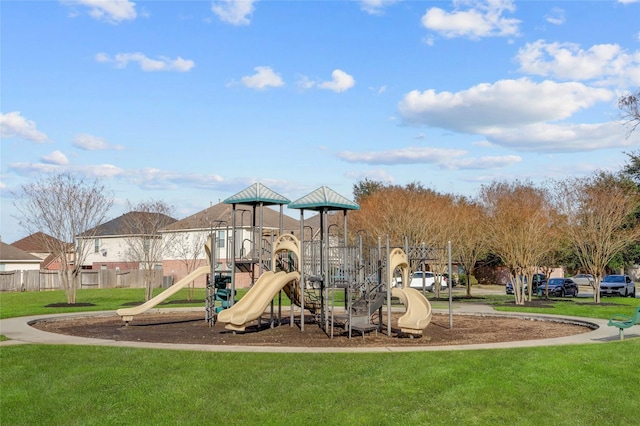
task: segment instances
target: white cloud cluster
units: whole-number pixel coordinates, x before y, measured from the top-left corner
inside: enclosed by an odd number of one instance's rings
[[[339,69],[337,69],[332,72],[332,80],[323,82],[318,84],[318,87],[336,92],[337,93],[343,92],[351,88],[355,85],[355,79],[350,75]]]
[[[62,3],[72,6],[78,5],[89,7],[89,15],[98,20],[110,23],[117,24],[123,21],[132,20],[136,19],[137,15],[135,8],[135,3],[128,0],[63,0]]]
[[[72,144],[76,147],[80,149],[89,151],[104,150],[111,150],[109,149],[120,150],[124,148],[119,145],[112,145],[108,143],[102,138],[87,134],[77,134],[74,138]]]
[[[191,60],[186,60],[180,57],[173,59],[168,58],[163,56],[158,59],[152,59],[141,53],[138,52],[134,53],[119,53],[112,57],[105,53],[99,53],[95,55],[95,60],[100,63],[112,63],[118,68],[125,68],[131,62],[137,62],[142,71],[149,72],[165,71],[188,72],[195,66],[195,62]]]
[[[558,7],[554,7],[546,16],[546,21],[552,24],[556,25],[560,25],[564,24],[566,19],[565,16],[565,11],[562,9]]]
[[[551,152],[573,152],[612,148],[622,148],[640,144],[640,134],[634,132],[628,136],[622,122],[612,121],[604,123],[576,124],[570,123],[563,124],[547,123],[536,123],[521,127],[507,128],[497,128],[492,132],[486,134],[487,138],[493,143],[522,151]]]
[[[522,73],[566,80],[592,80],[600,84],[616,84],[624,87],[629,85],[636,86],[640,85],[640,50],[628,54],[618,44],[602,44],[594,45],[585,50],[575,43],[560,43],[556,42],[548,43],[543,40],[538,40],[532,43],[528,43],[518,51],[516,58]]]
[[[38,143],[48,142],[48,138],[46,134],[38,130],[34,121],[24,118],[18,110],[4,114],[0,113],[0,137],[5,138],[18,138],[27,140]]]
[[[448,169],[471,170],[482,170],[504,168],[521,162],[522,160],[521,156],[511,155],[505,156],[484,156],[476,158],[466,158],[454,159],[451,161],[442,163],[441,167]]]
[[[50,154],[43,156],[38,163],[24,162],[8,164],[8,170],[20,176],[35,176],[39,174],[58,173],[68,172],[90,178],[117,179],[131,185],[135,185],[143,189],[172,189],[189,187],[190,188],[210,189],[223,184],[225,179],[218,175],[178,172],[153,168],[131,169],[123,169],[111,164],[86,164],[78,165],[70,163],[65,155],[59,151],[55,151]]]
[[[400,1],[401,0],[360,0],[361,9],[366,12],[373,15],[380,15],[384,13],[384,9]]]
[[[590,87],[578,82],[561,83],[550,81],[537,83],[525,78],[515,80],[502,80],[492,84],[480,84],[456,93],[427,90],[422,92],[415,90],[405,95],[399,106],[399,112],[404,122],[410,125],[436,127],[456,132],[483,135],[489,143],[525,151],[554,152],[566,152],[628,146],[639,143],[640,135],[625,136],[625,130],[620,123],[612,122],[589,124],[575,124],[562,122],[578,112],[591,107],[597,103],[611,101],[615,96],[614,92],[603,88]]]
[[[513,13],[515,9],[514,1],[508,0],[488,0],[484,1],[472,0],[454,0],[454,10],[449,12],[437,7],[429,8],[420,21],[424,27],[447,38],[462,37],[467,37],[471,39],[478,39],[486,37],[518,36],[520,20],[503,16],[506,13]]]
[[[355,85],[355,79],[347,73],[339,69],[332,71],[332,79],[327,81],[315,81],[306,76],[300,76],[296,84],[301,89],[306,90],[315,87],[340,93],[348,90]],[[248,88],[263,90],[272,87],[280,87],[285,85],[284,81],[281,76],[270,67],[266,66],[259,66],[254,68],[255,74],[242,77],[240,80],[241,84]],[[236,82],[232,82],[228,84],[231,86]]]
[[[442,169],[461,169],[470,170],[503,168],[522,161],[521,157],[515,155],[501,156],[485,156],[477,158],[467,157],[468,151],[457,149],[449,149],[426,147],[407,147],[398,149],[381,151],[365,152],[356,152],[346,151],[338,153],[338,157],[350,163],[363,163],[371,165],[427,164],[432,164],[437,165]]]
[[[253,69],[257,72],[253,75],[241,77],[242,84],[246,87],[261,90],[271,87],[280,87],[284,85],[283,79],[268,66],[258,66]]]
[[[254,0],[217,0],[212,3],[211,11],[222,21],[237,26],[250,24],[250,17],[254,10]]]
[[[65,154],[58,150],[56,150],[49,154],[42,157],[41,161],[46,164],[59,165],[68,165],[69,161]]]
[[[416,90],[409,92],[399,104],[399,112],[405,122],[415,125],[424,125],[449,129],[467,133],[487,133],[498,127],[515,127],[544,121],[565,119],[581,109],[587,108],[598,102],[611,100],[614,94],[606,89],[588,87],[580,83],[557,83],[552,81],[534,82],[526,78],[515,80],[502,80],[492,84],[484,83],[456,93],[428,90],[421,92]]]
[[[338,153],[338,157],[348,162],[355,163],[363,163],[377,165],[412,164],[431,163],[438,163],[452,157],[463,156],[466,152],[462,150],[456,150],[439,148],[423,147],[408,147],[406,148],[397,149],[375,152],[356,152],[346,151]]]

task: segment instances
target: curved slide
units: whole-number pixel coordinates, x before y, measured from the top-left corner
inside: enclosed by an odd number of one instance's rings
[[[402,303],[406,306],[406,313],[398,319],[398,325],[403,333],[416,334],[420,335],[430,322],[432,317],[432,310],[429,301],[418,290],[411,288],[392,288],[392,296],[399,298]]]
[[[132,321],[134,316],[145,312],[154,307],[176,293],[197,278],[210,272],[210,266],[201,266],[173,285],[166,290],[139,306],[128,308],[122,308],[117,310],[116,313],[121,316],[123,321],[128,322]]]
[[[250,290],[235,304],[231,307],[222,311],[218,314],[217,321],[227,324],[224,328],[235,331],[244,331],[248,323],[256,319],[262,314],[278,292],[292,281],[300,279],[300,274],[296,271],[287,273],[283,271],[275,273],[271,271],[267,271],[260,276],[258,280]]]

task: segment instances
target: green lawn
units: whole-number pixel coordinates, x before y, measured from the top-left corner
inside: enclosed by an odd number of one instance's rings
[[[144,303],[144,289],[107,289],[93,290],[85,290],[78,290],[76,300],[78,304],[89,304],[93,306],[63,307],[50,307],[46,305],[66,303],[66,297],[64,291],[57,290],[53,291],[11,293],[0,293],[0,319],[21,316],[59,313],[113,310],[129,306],[133,303]],[[205,289],[196,289],[193,303],[181,303],[187,300],[188,290],[182,289],[157,307],[159,308],[172,306],[191,307],[204,307]],[[238,298],[247,292],[243,289],[238,289]],[[154,289],[154,296],[160,293],[164,289]],[[175,301],[182,302],[176,306]]]
[[[493,350],[396,353],[332,353],[284,354],[220,353],[82,346],[17,345],[0,347],[0,424],[5,425],[217,424],[283,425],[350,424],[394,425],[416,424],[513,425],[636,425],[640,415],[640,338],[602,344]],[[0,294],[0,307],[4,313],[36,314],[53,297],[48,291],[46,296],[40,293]],[[95,303],[98,310],[113,309],[143,296],[142,290],[106,290],[87,290],[77,301]],[[605,303],[616,302],[615,313],[630,312],[639,299],[606,299]],[[576,302],[556,301],[552,309],[557,313],[574,312]],[[608,306],[578,305],[592,317]],[[502,298],[490,302],[503,305],[510,299]]]

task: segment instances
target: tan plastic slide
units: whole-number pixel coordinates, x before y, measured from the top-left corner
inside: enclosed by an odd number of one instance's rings
[[[398,325],[403,333],[415,334],[422,335],[423,331],[431,321],[432,313],[431,305],[424,295],[417,290],[409,287],[409,265],[406,253],[402,249],[396,248],[389,253],[388,278],[388,283],[393,282],[393,275],[397,267],[401,270],[403,288],[396,287],[392,288],[392,296],[399,298],[402,303],[406,306],[406,313],[398,319]]]
[[[392,288],[392,296],[399,298],[402,303],[406,306],[406,313],[398,319],[398,325],[403,333],[416,334],[421,334],[430,322],[432,317],[432,310],[429,301],[418,290],[411,288]]]
[[[278,292],[288,284],[300,278],[300,274],[296,271],[287,273],[283,271],[275,273],[271,271],[267,271],[260,276],[258,280],[254,285],[239,301],[230,308],[223,310],[218,314],[217,321],[226,323],[225,328],[234,331],[243,331],[247,328],[248,323],[258,318],[262,314]]]
[[[202,266],[192,272],[182,279],[175,283],[166,290],[141,305],[135,307],[118,309],[116,313],[121,316],[123,321],[128,322],[132,321],[134,316],[145,312],[154,307],[176,293],[197,278],[210,272],[210,266]]]

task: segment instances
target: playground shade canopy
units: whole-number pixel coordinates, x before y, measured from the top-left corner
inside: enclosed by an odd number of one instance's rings
[[[290,200],[272,190],[264,185],[259,183],[256,183],[224,200],[224,204],[252,204],[261,203],[265,205],[274,205],[289,204]]]
[[[326,186],[322,186],[314,191],[288,204],[288,207],[293,209],[318,210],[328,209],[331,210],[359,210],[359,205],[352,201],[344,197],[333,190]]]

